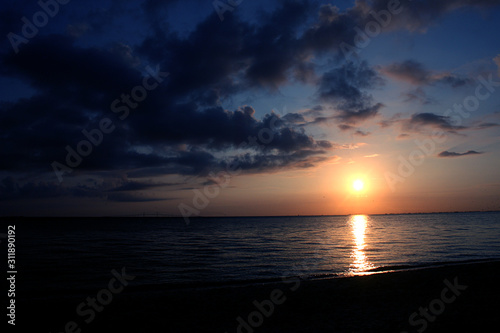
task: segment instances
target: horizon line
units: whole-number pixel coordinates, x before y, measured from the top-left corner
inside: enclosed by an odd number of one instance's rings
[[[373,216],[398,215],[412,215],[435,214],[450,214],[473,213],[499,213],[500,210],[477,210],[473,211],[454,211],[432,212],[399,213],[360,214],[328,214],[306,215],[296,214],[298,215],[225,215],[203,216],[191,216],[190,219],[203,218],[258,218],[256,217],[265,218],[277,218],[308,217],[327,217],[350,216],[360,215]],[[184,218],[183,216],[155,213],[150,214],[117,215],[105,215],[97,216],[99,215],[87,216],[20,216],[22,215],[14,216],[0,216],[0,219],[18,218],[31,218],[35,219],[40,218],[42,219],[47,218],[121,218],[132,218],[136,217],[151,218]]]

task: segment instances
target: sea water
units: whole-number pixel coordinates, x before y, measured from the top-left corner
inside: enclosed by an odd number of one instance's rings
[[[16,220],[3,219],[1,226],[6,230],[8,224],[16,224],[16,243],[18,275],[23,289],[30,294],[56,295],[100,288],[110,280],[112,270],[124,270],[136,277],[132,284],[136,286],[204,286],[273,280],[292,275],[313,278],[365,273],[369,271],[391,269],[400,266],[407,268],[472,260],[500,258],[500,213],[452,213],[434,214],[323,216],[309,217],[249,217],[195,218],[188,224],[181,218],[71,218]]]

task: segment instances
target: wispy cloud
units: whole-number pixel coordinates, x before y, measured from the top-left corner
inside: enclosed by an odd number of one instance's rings
[[[471,150],[463,153],[452,152],[448,151],[444,151],[438,154],[439,157],[445,157],[443,158],[452,157],[458,157],[470,155],[476,155],[483,154],[483,152],[479,152]]]
[[[89,185],[66,186],[57,182],[44,182],[44,181],[20,183],[10,176],[0,179],[0,199],[31,198],[57,198],[64,197],[87,198],[101,198],[109,201],[128,202],[140,202],[170,200],[172,198],[158,197],[154,197],[148,190],[161,187],[167,187],[181,185],[176,183],[157,183],[133,181],[118,179],[110,179],[101,183],[89,182]]]
[[[436,100],[427,96],[427,93],[420,87],[416,88],[418,89],[411,90],[407,92],[402,94],[405,98],[404,101],[407,102],[418,102],[423,105],[425,105],[436,104]]]
[[[454,74],[446,72],[433,72],[425,68],[425,67],[422,63],[412,60],[407,60],[400,63],[395,63],[385,66],[380,69],[381,73],[398,80],[407,82],[415,86],[431,85],[437,83],[441,83],[456,88],[473,83],[473,80]]]
[[[500,124],[496,123],[484,123],[484,122],[479,124],[474,128],[479,129],[486,129],[495,127],[499,127],[500,125]]]
[[[408,119],[403,121],[403,126],[406,131],[410,130],[414,131],[418,131],[422,127],[426,126],[436,128],[445,131],[453,133],[457,131],[467,129],[467,127],[463,126],[456,126],[452,124],[449,117],[442,116],[431,113],[418,113],[413,115]]]
[[[356,130],[356,132],[354,132],[354,136],[355,135],[363,137],[366,137],[370,135],[372,133],[360,130]]]
[[[498,67],[498,75],[500,78],[500,54],[493,59],[493,60],[496,64]]]

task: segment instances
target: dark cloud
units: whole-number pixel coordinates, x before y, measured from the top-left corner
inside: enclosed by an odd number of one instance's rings
[[[367,63],[363,61],[358,65],[352,62],[349,62],[342,66],[331,70],[327,72],[322,76],[319,88],[319,95],[322,100],[334,102],[342,104],[351,105],[355,104],[362,99],[366,99],[366,95],[362,90],[364,89],[373,88],[381,84],[382,82],[376,71],[369,67]]]
[[[451,74],[441,74],[443,75],[438,75],[434,77],[435,82],[438,82],[446,84],[452,87],[452,88],[456,88],[472,84],[473,80],[466,78],[461,77]]]
[[[498,74],[497,74],[500,78],[500,55],[497,55],[493,60],[496,65],[497,65],[498,69]]]
[[[418,130],[419,127],[426,126],[433,127],[442,130],[450,132],[457,132],[455,131],[466,129],[466,127],[462,126],[455,126],[451,124],[449,117],[441,116],[431,113],[420,113],[412,115],[410,119],[404,122],[404,128],[407,130]]]
[[[131,191],[146,190],[161,187],[168,187],[182,185],[182,183],[149,183],[134,181],[130,181],[128,182],[123,183],[125,184],[119,186],[112,189],[113,192],[127,191]]]
[[[0,181],[0,198],[4,200],[6,199],[19,198],[48,198],[67,196],[70,192],[65,188],[54,183],[46,182],[31,182],[21,185],[11,176],[8,176]],[[83,191],[79,188],[75,188],[71,191],[78,197],[82,196],[87,191]]]
[[[315,107],[301,111],[300,113],[305,116],[310,116],[315,117],[319,116],[325,111],[325,107],[322,105],[316,105]]]
[[[168,200],[172,198],[154,198],[147,194],[147,190],[159,187],[180,185],[170,183],[158,184],[147,182],[143,182],[115,179],[108,179],[103,182],[90,181],[87,185],[66,186],[57,182],[50,182],[42,181],[21,183],[9,175],[0,181],[0,199],[5,200],[10,200],[18,198],[24,198],[24,199],[72,197],[79,198],[100,198],[111,201],[126,202],[138,202]]]
[[[425,91],[420,87],[417,87],[419,88],[407,92],[402,95],[405,97],[405,102],[417,102],[423,105],[436,104],[436,101],[432,98],[428,97]]]
[[[471,155],[475,155],[484,154],[481,152],[479,152],[471,150],[463,153],[452,152],[446,151],[440,152],[438,156],[441,157],[457,157]]]
[[[299,113],[289,113],[284,116],[283,115],[283,120],[292,123],[304,123],[305,121],[305,119],[303,115]]]
[[[399,14],[393,16],[391,26],[387,27],[390,29],[405,29],[411,31],[425,31],[431,25],[448,13],[465,7],[480,8],[487,8],[499,5],[500,1],[496,0],[447,0],[435,1],[431,0],[413,1],[408,0],[400,2],[404,5],[405,10]],[[368,2],[364,0],[358,2],[357,6],[366,10],[371,9],[377,11],[387,9],[388,0],[376,0]]]
[[[377,103],[377,104],[367,107],[360,109],[348,109],[340,110],[339,114],[336,118],[345,123],[350,124],[356,124],[363,121],[374,117],[378,115],[380,110],[385,106],[381,103]]]
[[[10,53],[3,58],[4,70],[2,74],[23,79],[30,83],[33,87],[42,93],[65,101],[69,100],[83,106],[93,109],[109,108],[109,104],[120,93],[130,89],[142,81],[141,71],[132,67],[115,53],[95,48],[82,48],[74,45],[74,40],[68,37],[57,35],[50,36],[41,36],[27,44],[19,54]]]
[[[296,78],[300,81],[306,81],[313,73],[312,68],[305,62],[307,55],[296,36],[298,30],[306,22],[308,15],[314,8],[309,1],[289,1],[285,0],[281,8],[266,17],[265,23],[258,28],[253,39],[249,41],[243,51],[246,56],[250,56],[249,61],[249,66],[246,71],[246,75],[252,85],[275,87],[277,85],[287,82],[288,75],[287,74],[290,69],[295,68],[295,72]]]
[[[5,139],[11,141],[13,145],[4,145],[0,150],[5,158],[0,166],[4,170],[16,170],[23,168],[48,171],[52,162],[63,160],[66,155],[65,144],[75,147],[77,143],[83,139],[82,130],[98,128],[98,121],[105,117],[110,117],[118,128],[102,142],[78,168],[82,170],[149,168],[159,168],[170,174],[202,174],[213,168],[220,168],[224,161],[216,159],[211,151],[224,149],[237,148],[265,132],[272,135],[272,141],[258,145],[246,145],[253,150],[270,151],[275,149],[287,154],[295,150],[314,149],[321,145],[303,131],[293,127],[292,117],[298,122],[300,115],[290,116],[282,120],[277,115],[266,114],[261,121],[255,118],[255,110],[250,106],[244,106],[234,111],[225,110],[217,105],[219,96],[224,89],[224,79],[220,74],[204,77],[197,71],[206,72],[200,68],[191,75],[199,80],[183,79],[173,83],[173,76],[178,78],[189,73],[173,72],[171,80],[148,95],[147,99],[138,106],[127,121],[120,121],[110,109],[111,102],[142,82],[144,75],[129,61],[130,48],[120,44],[118,55],[116,49],[107,50],[86,49],[75,46],[72,39],[54,35],[37,39],[24,47],[23,52],[17,55],[10,54],[4,57],[6,75],[27,79],[38,92],[32,98],[1,104],[0,123]],[[148,153],[139,153],[133,149],[138,146],[147,146],[152,150]],[[210,97],[201,87],[214,84]],[[194,97],[198,102],[182,102],[187,97]],[[189,145],[178,151],[179,145]]]
[[[372,97],[365,90],[377,87],[384,83],[376,71],[369,67],[367,63],[363,61],[359,64],[348,62],[342,66],[326,72],[322,77],[318,91],[321,100],[332,103],[337,110],[337,114],[334,118],[345,125],[352,125],[374,117],[379,113],[380,109],[385,106],[381,103],[374,103]],[[316,121],[321,118],[316,118]]]
[[[309,168],[314,166],[318,163],[326,161],[333,158],[325,156],[318,156],[318,151],[308,150],[301,150],[285,155],[254,155],[246,154],[238,157],[231,163],[235,163],[243,170],[254,170],[266,172],[269,171],[275,171],[281,169],[286,166],[288,168]]]
[[[407,60],[400,63],[394,63],[381,68],[380,71],[386,75],[395,79],[407,82],[411,84],[419,86],[426,85],[431,85],[435,83],[441,83],[456,88],[470,84],[473,82],[471,79],[465,78],[449,73],[435,73],[425,68],[423,64],[413,60]],[[422,91],[416,90],[417,95],[414,97],[421,98]]]
[[[317,22],[308,28],[298,41],[302,51],[322,54],[329,52],[337,52],[337,57],[345,57],[346,46],[355,49],[358,33],[355,28],[363,30],[366,24],[375,20],[372,13],[388,9],[388,4],[393,0],[376,0],[372,1],[362,0],[356,2],[354,6],[342,12],[335,6],[330,4],[322,5],[319,10]],[[482,0],[478,1],[468,0],[446,0],[442,1],[424,0],[420,1],[402,0],[399,14],[392,15],[388,25],[381,27],[381,32],[395,30],[424,31],[447,13],[465,7],[486,8],[500,4],[499,0]]]
[[[394,125],[402,122],[402,118],[401,120],[402,114],[400,113],[394,114],[391,118],[382,120],[378,122],[378,125],[382,128],[386,128],[390,127]]]
[[[142,2],[142,7],[147,14],[151,17],[157,17],[162,11],[162,10],[166,9],[172,5],[178,3],[183,2],[180,0],[146,0]],[[192,5],[198,5],[198,4],[203,2],[203,0],[191,0]]]
[[[20,30],[23,22],[19,19],[24,16],[22,9],[16,8],[16,4],[10,4],[10,8],[6,9],[0,10],[0,34],[5,37],[11,32],[18,31]],[[2,44],[7,44],[7,38],[2,38]]]
[[[298,41],[302,51],[323,54],[327,52],[336,52],[338,57],[344,57],[345,47],[355,48],[358,35],[356,28],[363,30],[367,23],[375,21],[372,13],[387,10],[392,0],[355,1],[354,6],[342,12],[339,8],[331,4],[322,5],[319,9],[317,22],[308,28]],[[441,1],[425,0],[419,1],[401,0],[398,14],[391,15],[391,19],[388,25],[381,27],[381,32],[396,30],[424,31],[447,13],[466,7],[479,8],[486,8],[500,4],[500,0],[445,0]]]
[[[420,63],[413,60],[408,60],[401,63],[394,63],[389,65],[382,68],[382,73],[399,80],[406,81],[412,84],[417,85],[423,85],[431,83],[431,73],[424,68],[423,64]]]
[[[424,132],[426,127],[443,131],[454,134],[458,134],[459,131],[474,130],[482,130],[500,126],[500,124],[494,123],[487,123],[483,122],[476,125],[460,126],[454,125],[451,118],[449,117],[437,115],[433,113],[417,113],[408,118],[401,118],[400,114],[395,115],[390,119],[383,120],[378,123],[380,127],[385,128],[393,126],[400,126],[403,133],[400,134],[399,138],[404,138],[410,135],[404,132],[417,132],[421,133]]]
[[[117,202],[152,202],[159,201],[172,200],[172,198],[157,198],[145,196],[135,193],[123,193],[120,192],[116,193],[111,193],[107,194],[106,198],[108,201]]]
[[[370,132],[366,132],[361,130],[357,130],[354,134],[355,135],[363,137],[366,137],[370,135],[371,134]]]
[[[354,9],[341,13],[337,7],[329,4],[320,7],[319,16],[319,21],[307,29],[300,40],[301,46],[307,51],[317,52],[321,54],[330,51],[340,51],[340,44],[345,43],[354,44],[353,40],[356,35],[354,28],[360,24],[362,19],[358,10]]]
[[[500,124],[494,123],[481,123],[474,128],[479,129],[486,129],[494,127],[499,127],[500,125]]]
[[[339,124],[338,127],[340,130],[345,131],[353,129],[354,127],[350,125],[344,124]]]

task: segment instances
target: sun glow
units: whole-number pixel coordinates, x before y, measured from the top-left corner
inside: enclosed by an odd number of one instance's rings
[[[352,187],[353,185],[353,189],[358,192],[362,190],[363,190],[364,186],[364,182],[362,180],[358,179],[354,181]]]

